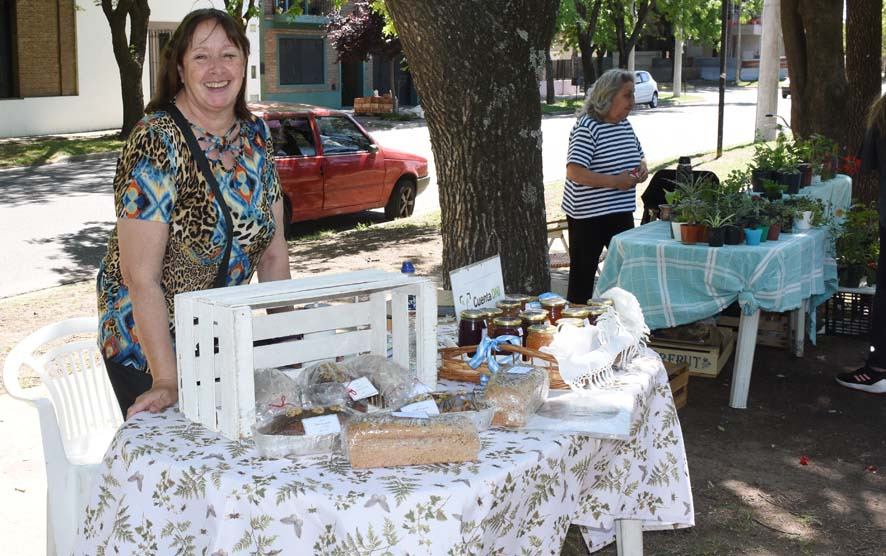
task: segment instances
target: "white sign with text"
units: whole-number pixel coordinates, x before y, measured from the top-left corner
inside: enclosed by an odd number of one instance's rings
[[[500,257],[497,255],[473,264],[451,271],[450,275],[455,313],[458,316],[462,310],[486,307],[494,307],[496,301],[505,297]]]

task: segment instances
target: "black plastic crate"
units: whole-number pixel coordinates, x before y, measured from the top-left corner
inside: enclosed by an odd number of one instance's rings
[[[868,336],[871,330],[873,293],[862,293],[855,291],[841,291],[835,293],[825,304],[825,332],[829,335],[860,336]]]

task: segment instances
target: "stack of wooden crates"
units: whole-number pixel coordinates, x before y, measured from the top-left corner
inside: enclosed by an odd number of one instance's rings
[[[362,97],[358,97],[354,99],[354,114],[388,114],[393,113],[393,99],[389,92],[382,96]]]

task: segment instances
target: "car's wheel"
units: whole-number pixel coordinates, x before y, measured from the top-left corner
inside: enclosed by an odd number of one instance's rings
[[[292,209],[291,204],[288,197],[284,193],[283,197],[284,207],[284,220],[283,225],[284,235],[286,239],[291,239],[292,233],[292,227],[291,223],[292,215]]]
[[[416,186],[415,182],[408,178],[402,177],[398,181],[393,189],[389,200],[385,207],[385,215],[388,220],[393,219],[407,217],[411,216],[414,209],[416,197]]]
[[[783,99],[784,99],[788,98],[789,94],[789,90],[782,89],[781,95]]]
[[[658,106],[658,93],[654,91],[652,97],[648,105],[650,108],[654,108]]]

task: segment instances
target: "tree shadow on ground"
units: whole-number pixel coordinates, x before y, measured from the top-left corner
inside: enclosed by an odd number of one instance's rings
[[[114,170],[116,165],[116,159],[93,160],[87,163],[65,163],[0,170],[0,206],[15,207],[27,204],[44,203],[57,200],[61,197],[68,198],[72,196],[112,192]]]
[[[109,235],[114,228],[114,223],[87,222],[85,227],[76,232],[63,234],[55,237],[31,241],[32,244],[56,244],[61,246],[64,256],[59,258],[67,264],[53,267],[52,271],[62,276],[60,283],[65,284],[92,279],[96,274],[101,260],[105,254]]]

